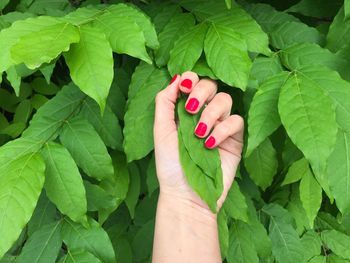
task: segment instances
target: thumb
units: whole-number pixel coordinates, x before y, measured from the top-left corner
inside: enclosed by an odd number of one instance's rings
[[[176,130],[175,115],[175,106],[179,93],[179,86],[180,76],[176,74],[171,81],[168,86],[157,94],[155,101],[155,113],[154,130],[155,140],[164,136],[168,135],[172,131]]]

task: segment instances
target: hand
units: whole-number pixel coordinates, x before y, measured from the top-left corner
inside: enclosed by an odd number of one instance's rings
[[[157,174],[160,185],[161,195],[170,196],[183,200],[187,200],[196,205],[209,210],[208,206],[199,197],[190,187],[187,183],[179,158],[177,126],[175,120],[175,105],[181,91],[189,95],[185,106],[189,114],[197,114],[204,105],[207,104],[202,113],[198,124],[194,132],[198,138],[206,138],[203,147],[212,148],[218,147],[220,155],[223,173],[224,190],[222,195],[218,201],[218,208],[220,209],[226,197],[228,191],[233,181],[241,156],[243,138],[244,120],[238,115],[231,115],[232,100],[231,96],[226,93],[217,93],[217,86],[216,82],[209,79],[199,79],[198,74],[191,72],[186,72],[181,75],[175,75],[169,86],[157,94],[155,115],[154,132],[155,153]]]

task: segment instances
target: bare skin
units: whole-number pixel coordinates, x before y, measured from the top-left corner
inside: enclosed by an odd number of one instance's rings
[[[241,158],[244,123],[240,116],[231,114],[232,101],[231,96],[225,93],[217,93],[217,83],[209,79],[200,79],[194,72],[186,72],[181,75],[176,75],[167,88],[158,93],[156,100],[156,104],[154,128],[155,153],[157,174],[160,186],[160,192],[157,209],[153,254],[153,263],[189,263],[193,262],[210,263],[222,262],[219,245],[216,214],[212,213],[208,207],[188,185],[179,159],[178,139],[177,128],[175,121],[175,105],[180,92],[189,94],[186,104],[186,110],[191,114],[197,114],[203,106],[207,104],[201,115],[199,122],[203,124],[193,132],[200,138],[206,138],[203,147],[219,149],[223,172],[224,188],[223,194],[218,201],[218,210],[222,206],[232,182]]]

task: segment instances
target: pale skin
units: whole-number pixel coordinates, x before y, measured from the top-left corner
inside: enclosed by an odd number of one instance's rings
[[[152,261],[154,263],[190,263],[194,262],[209,263],[217,263],[222,262],[219,244],[217,222],[217,217],[190,187],[187,183],[179,158],[177,126],[175,119],[175,105],[180,93],[188,94],[186,109],[189,114],[197,114],[206,105],[202,113],[198,124],[194,133],[198,138],[203,140],[203,147],[212,148],[218,148],[220,155],[223,173],[224,191],[218,202],[218,212],[221,207],[234,178],[241,156],[243,144],[243,138],[244,120],[238,115],[231,115],[232,100],[231,96],[225,93],[217,93],[217,83],[209,79],[199,79],[198,75],[193,72],[186,72],[181,75],[176,75],[168,86],[157,95],[154,128],[154,135],[156,166],[157,174],[160,186],[160,191],[157,210]]]

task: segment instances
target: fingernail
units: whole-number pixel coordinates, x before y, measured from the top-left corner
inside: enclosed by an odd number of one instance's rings
[[[187,111],[195,111],[197,108],[199,104],[199,101],[195,98],[191,98],[186,105],[186,107],[185,107]]]
[[[208,148],[212,148],[215,144],[216,141],[214,137],[212,136],[210,136],[205,142],[205,146]]]
[[[189,79],[185,79],[181,82],[181,86],[186,87],[184,88],[191,89],[192,87],[192,81]]]
[[[171,80],[169,84],[169,85],[173,83],[177,78],[178,74],[175,74]]]
[[[207,125],[205,123],[201,122],[200,122],[197,127],[195,131],[195,134],[199,136],[204,136],[205,133],[207,129]]]

